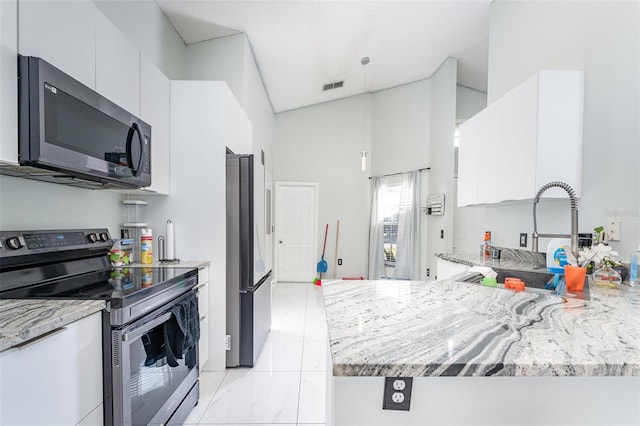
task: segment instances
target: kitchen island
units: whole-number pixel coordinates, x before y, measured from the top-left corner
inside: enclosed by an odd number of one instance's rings
[[[450,425],[504,424],[593,425],[640,424],[640,289],[627,287],[619,290],[603,289],[590,285],[590,301],[547,294],[514,291],[446,280],[426,282],[381,280],[377,281],[336,281],[323,285],[332,363],[330,417],[335,425]],[[384,377],[413,377],[410,411],[382,410]]]

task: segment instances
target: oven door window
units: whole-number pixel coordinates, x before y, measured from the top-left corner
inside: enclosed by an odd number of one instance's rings
[[[164,349],[164,322],[147,329],[139,328],[132,332],[122,334],[122,367],[119,372],[114,367],[114,402],[120,399],[122,410],[122,419],[124,424],[143,425],[151,423],[164,423],[180,403],[183,396],[197,380],[197,345],[184,355],[183,359],[177,359],[178,365],[173,367],[169,365]],[[118,383],[121,379],[122,388],[118,390]],[[116,418],[121,416],[115,411]],[[116,395],[121,392],[121,399]],[[115,410],[119,404],[116,403]]]

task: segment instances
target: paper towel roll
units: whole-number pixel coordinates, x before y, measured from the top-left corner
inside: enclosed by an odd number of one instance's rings
[[[171,260],[175,259],[174,230],[174,224],[168,219],[166,227],[166,259]]]

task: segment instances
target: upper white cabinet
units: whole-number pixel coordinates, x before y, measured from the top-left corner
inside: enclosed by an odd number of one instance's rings
[[[152,126],[152,142],[151,157],[152,185],[146,189],[162,194],[169,194],[170,188],[170,146],[171,84],[169,79],[152,63],[145,57],[141,55],[140,64],[140,118]]]
[[[171,88],[170,81],[157,67],[141,54],[140,50],[89,0],[61,1],[17,0],[0,0],[0,77],[0,107],[0,161],[13,164],[18,163],[17,124],[17,67],[16,52],[24,55],[40,57],[121,107],[139,117],[152,126],[151,166],[152,172],[152,186],[144,189],[144,193],[170,194],[170,140]],[[117,190],[117,192],[140,193],[134,190]]]
[[[514,89],[463,124],[460,129],[458,188],[458,206],[501,202],[502,201],[532,199],[540,186],[553,181],[563,181],[570,185],[580,198],[582,186],[582,155],[584,71],[544,71],[540,72]],[[546,197],[565,198],[567,194],[555,188],[544,193]]]
[[[6,163],[17,164],[18,160],[17,127],[17,63],[16,59],[17,49],[17,0],[1,0],[0,5],[0,161]]]
[[[89,87],[95,88],[96,66],[95,56],[96,48],[95,26],[97,17],[100,13],[94,3],[88,0],[72,1],[30,1],[20,1],[18,10],[19,26],[18,48],[20,54],[40,57]]]
[[[140,52],[122,33],[111,21],[102,14],[98,14],[95,27],[96,41],[95,45],[96,63],[96,91],[116,104],[137,116],[140,116]]]

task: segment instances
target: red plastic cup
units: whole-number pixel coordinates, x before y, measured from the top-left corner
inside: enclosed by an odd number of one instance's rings
[[[574,291],[579,292],[583,291],[584,284],[586,273],[586,267],[581,267],[569,265],[565,265],[564,268],[565,273],[566,287],[568,291]]]

